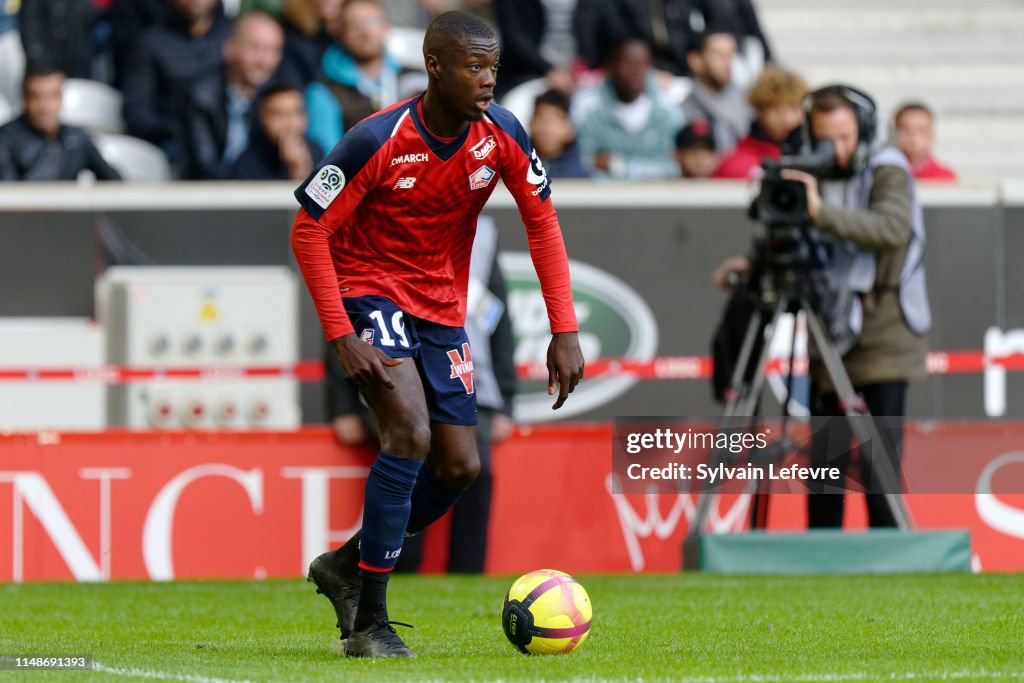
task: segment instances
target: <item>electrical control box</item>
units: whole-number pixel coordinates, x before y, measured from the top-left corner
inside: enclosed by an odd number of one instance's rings
[[[110,267],[96,282],[97,316],[106,329],[107,363],[124,366],[126,382],[108,387],[107,396],[109,426],[167,429],[290,429],[300,427],[299,387],[290,370],[298,360],[298,320],[297,283],[294,274],[285,267],[148,267]]]

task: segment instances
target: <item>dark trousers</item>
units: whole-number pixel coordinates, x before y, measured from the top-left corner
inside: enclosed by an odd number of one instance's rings
[[[862,396],[871,414],[875,419],[888,453],[893,460],[894,469],[898,472],[902,454],[903,432],[907,381],[870,384],[854,388]],[[845,475],[850,463],[852,432],[847,421],[840,421],[830,426],[828,433],[816,428],[813,439],[811,461],[812,467],[837,467]],[[808,528],[837,528],[842,526],[845,496],[840,493],[808,494]],[[883,495],[867,493],[866,498],[869,522],[872,528],[897,526]],[[821,393],[812,387],[812,417],[840,416],[844,414],[840,409],[837,393]],[[872,482],[870,458],[861,457],[862,482],[866,489]]]
[[[486,409],[480,408],[478,414],[478,433],[477,442],[481,463],[481,467],[478,477],[462,495],[453,507],[451,514],[451,531],[447,572],[452,573],[483,573],[485,562],[492,493],[491,454],[491,442],[490,435],[491,413]],[[405,538],[396,571],[412,573],[418,571],[422,558],[424,533]]]

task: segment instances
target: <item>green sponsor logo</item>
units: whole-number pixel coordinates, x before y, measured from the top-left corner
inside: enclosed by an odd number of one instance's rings
[[[531,365],[531,379],[520,381],[515,407],[516,419],[527,422],[550,421],[584,413],[614,400],[636,383],[631,377],[594,377],[588,374],[559,412],[551,411],[552,397],[547,395],[546,353],[551,336],[546,307],[531,259],[526,252],[501,253],[500,263],[508,285],[508,306],[516,341],[515,363]],[[588,363],[600,358],[651,359],[656,352],[658,335],[657,325],[647,303],[627,284],[609,273],[584,263],[570,260],[574,305],[580,328],[579,337],[584,356]]]

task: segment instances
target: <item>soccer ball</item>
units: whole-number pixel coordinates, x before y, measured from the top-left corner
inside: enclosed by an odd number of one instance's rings
[[[569,574],[550,569],[540,569],[521,576],[512,585],[506,594],[502,611],[502,625],[507,638],[522,652],[528,654],[553,654],[569,652],[577,647],[586,639],[591,625],[592,609],[589,597],[583,587]]]

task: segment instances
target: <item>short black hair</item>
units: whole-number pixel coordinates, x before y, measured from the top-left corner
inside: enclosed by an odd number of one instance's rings
[[[703,52],[709,39],[716,35],[727,34],[732,36],[736,39],[735,33],[724,26],[716,25],[709,25],[702,31],[693,34],[691,43],[688,52]]]
[[[620,57],[627,47],[638,44],[646,49],[648,53],[654,55],[648,42],[639,36],[633,35],[621,38],[614,43],[607,54],[605,61],[605,66],[609,65]]]
[[[274,80],[264,85],[258,92],[256,99],[259,105],[271,97],[285,93],[295,93],[304,97],[304,91],[298,84],[289,80]]]
[[[556,89],[549,89],[536,97],[534,101],[534,110],[542,105],[547,105],[554,106],[562,110],[565,114],[569,113],[571,101],[568,95]]]
[[[925,113],[930,119],[934,120],[934,116],[932,110],[924,102],[918,101],[911,101],[903,104],[898,108],[894,117],[894,122],[898,125],[901,118],[906,113],[914,111]]]
[[[441,14],[432,20],[426,30],[423,45],[424,56],[431,54],[439,54],[451,48],[460,46],[471,40],[497,40],[496,34],[483,20],[465,11],[453,10]]]
[[[24,90],[29,80],[33,78],[43,78],[59,74],[64,77],[64,71],[55,65],[42,62],[36,62],[30,63],[26,66],[22,80],[22,90]]]

